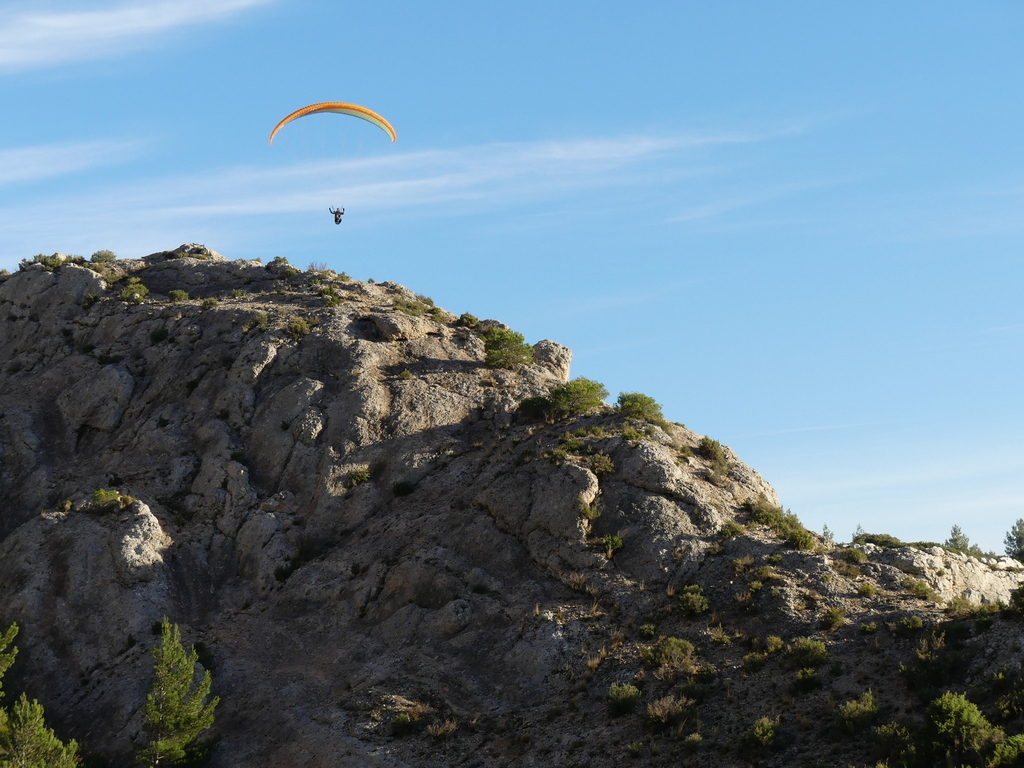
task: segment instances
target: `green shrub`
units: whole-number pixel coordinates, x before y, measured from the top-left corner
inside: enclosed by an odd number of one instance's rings
[[[269,328],[269,316],[265,313],[257,313],[252,319],[250,327],[260,332],[266,332]]]
[[[602,537],[602,542],[605,554],[608,559],[612,559],[613,555],[624,547],[624,543],[621,537],[613,534],[609,534]]]
[[[109,250],[101,249],[92,254],[89,261],[95,264],[114,262],[117,257],[115,253]]]
[[[868,726],[873,719],[877,716],[878,708],[874,700],[872,691],[868,689],[859,698],[845,702],[837,707],[837,721],[839,728],[851,734],[862,730]]]
[[[295,341],[299,341],[311,332],[311,327],[308,321],[304,318],[300,316],[293,316],[289,321],[283,330],[286,336]]]
[[[325,300],[325,305],[331,307],[339,306],[342,302],[342,298],[338,296],[333,286],[328,285],[320,288],[317,293]]]
[[[748,499],[740,506],[752,514],[754,521],[771,529],[792,548],[800,550],[807,550],[813,548],[814,544],[813,536],[800,522],[796,515],[770,503],[764,495],[759,495],[757,499]]]
[[[749,571],[752,567],[755,561],[754,556],[748,555],[741,558],[734,559],[731,564],[735,575],[740,575]]]
[[[203,299],[200,305],[201,310],[204,311],[215,308],[219,305],[219,301],[213,297],[210,297]]]
[[[874,585],[869,582],[865,582],[858,586],[857,592],[862,596],[869,598],[874,597],[877,591]]]
[[[860,632],[866,635],[873,634],[877,629],[877,624],[873,622],[868,622],[860,624]]]
[[[640,636],[644,638],[653,638],[657,633],[656,624],[648,623],[640,626],[638,630]]]
[[[652,646],[641,650],[641,658],[646,662],[657,668],[659,676],[670,680],[678,675],[695,673],[697,666],[695,660],[695,647],[689,641],[674,637],[665,637]]]
[[[597,475],[611,474],[615,469],[613,461],[607,453],[602,452],[598,452],[586,458],[587,463],[592,472]]]
[[[623,438],[631,443],[636,443],[643,439],[644,433],[631,427],[624,427],[621,432]]]
[[[469,313],[463,313],[456,322],[456,326],[465,327],[470,329],[474,329],[478,328],[480,322],[478,318]]]
[[[1010,603],[1008,607],[1010,611],[1019,615],[1024,615],[1024,583],[1022,585],[1011,591],[1010,599]]]
[[[916,597],[923,600],[934,602],[938,602],[938,596],[926,582],[909,577],[903,580],[902,585],[905,589]]]
[[[90,506],[89,511],[95,514],[102,514],[107,513],[130,506],[135,500],[133,497],[121,494],[116,490],[97,489],[93,494]]]
[[[607,694],[607,704],[609,712],[613,717],[633,711],[641,695],[640,691],[636,686],[626,683],[612,683]]]
[[[825,610],[821,621],[822,627],[830,631],[834,631],[846,624],[846,611],[839,607],[830,607]]]
[[[900,670],[903,674],[910,689],[927,698],[933,696],[942,690],[947,690],[958,678],[963,669],[962,656],[956,646],[947,646],[945,633],[932,632],[920,639],[914,653],[914,662],[909,665],[900,665]]]
[[[741,744],[746,752],[756,754],[762,754],[774,748],[776,740],[776,727],[779,723],[779,718],[762,717],[756,721],[751,730],[742,737]]]
[[[662,408],[652,397],[639,393],[620,393],[617,402],[617,408],[620,414],[626,418],[645,421],[664,428],[669,426],[662,413]]]
[[[428,736],[438,741],[442,741],[451,738],[458,729],[458,721],[452,718],[447,720],[432,723],[427,727],[426,732]]]
[[[719,646],[726,646],[731,644],[732,640],[726,631],[720,626],[712,626],[709,631],[712,639],[712,643]]]
[[[921,617],[916,615],[903,618],[896,624],[891,626],[895,634],[902,637],[909,637],[921,631],[924,627],[924,623]]]
[[[993,691],[997,696],[994,707],[999,716],[1005,720],[1024,716],[1024,677],[1019,671],[1011,672],[1006,666],[992,676],[991,687]]]
[[[646,712],[645,723],[651,730],[656,732],[681,721],[689,708],[693,706],[694,700],[681,696],[669,695],[658,699],[648,704]]]
[[[505,369],[514,369],[521,365],[525,365],[534,362],[534,348],[526,344],[524,335],[508,329],[492,328],[483,335],[485,350],[485,361],[488,366]]]
[[[608,393],[604,386],[598,382],[587,379],[582,376],[557,386],[552,389],[548,396],[550,404],[550,416],[555,419],[560,419],[581,414],[603,405]]]
[[[551,406],[550,400],[544,396],[532,396],[524,399],[520,402],[517,410],[522,417],[528,420],[540,420],[546,418]]]
[[[906,546],[902,541],[895,537],[887,534],[873,534],[861,532],[855,535],[852,543],[857,544],[863,544],[870,543],[885,549],[896,548]]]
[[[800,669],[797,672],[792,685],[793,690],[797,692],[807,692],[821,687],[821,682],[815,669],[809,667]]]
[[[699,585],[694,584],[685,586],[679,596],[679,602],[680,608],[684,615],[692,618],[709,610],[709,603],[704,593],[703,588]]]
[[[696,453],[714,464],[723,464],[728,466],[728,461],[725,454],[724,449],[719,442],[708,437],[703,437],[697,449]]]
[[[893,765],[911,766],[917,763],[917,739],[905,726],[896,722],[891,722],[878,727],[875,731],[875,739],[878,751],[889,760],[893,761]]]
[[[586,502],[581,493],[578,497],[577,502],[580,515],[585,519],[591,521],[598,519],[601,515],[599,504],[596,499],[592,502]]]
[[[849,579],[854,579],[862,575],[861,570],[855,565],[843,559],[839,559],[832,562],[832,568],[836,573]]]
[[[931,746],[936,754],[958,761],[966,760],[978,765],[984,753],[1002,738],[1002,732],[987,721],[977,706],[961,694],[947,692],[929,704],[925,731]],[[961,762],[950,762],[957,765]]]
[[[361,484],[368,482],[371,478],[371,470],[367,467],[363,467],[354,470],[349,473],[347,484],[348,488],[354,488]]]
[[[185,301],[189,300],[189,295],[186,291],[178,289],[173,289],[167,293],[169,301],[173,303]]]
[[[26,270],[34,264],[41,264],[46,271],[52,271],[66,264],[76,264],[80,265],[85,263],[84,257],[70,255],[62,258],[56,254],[49,256],[42,254],[37,254],[31,258],[21,260],[19,266],[19,270]]]
[[[396,298],[393,303],[394,309],[409,315],[417,317],[421,316],[428,312],[430,306],[425,302],[418,300],[410,300],[402,298]]]
[[[868,555],[862,550],[850,547],[844,550],[842,557],[848,562],[854,564],[861,564],[868,561]]]
[[[824,642],[802,637],[790,643],[788,653],[796,665],[800,667],[809,667],[813,668],[822,666],[828,659],[828,651]]]
[[[988,764],[989,768],[995,768],[1017,766],[1024,764],[1024,734],[1019,734],[1010,736],[997,745]]]
[[[744,529],[743,527],[733,520],[727,520],[719,530],[719,534],[722,540],[731,538],[743,533]]]
[[[126,286],[119,292],[119,298],[123,301],[135,304],[141,304],[149,293],[149,289],[141,283],[140,278],[134,277],[129,278]]]

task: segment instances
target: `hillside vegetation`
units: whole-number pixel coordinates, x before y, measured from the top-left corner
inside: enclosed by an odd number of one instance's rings
[[[766,482],[726,446],[666,419],[656,401],[639,392],[611,396],[600,383],[569,376],[570,350],[548,339],[532,344],[500,322],[451,313],[398,284],[359,282],[321,267],[226,259],[202,246],[191,245],[139,259],[43,257],[0,279],[0,632],[17,622],[20,655],[5,677],[6,692],[37,698],[60,738],[75,739],[90,765],[128,766],[147,740],[144,706],[156,648],[170,618],[211,678],[217,706],[211,766],[617,766],[847,766],[1021,765],[1024,748],[1021,563],[939,545],[910,546],[875,533],[841,546],[806,529]]]

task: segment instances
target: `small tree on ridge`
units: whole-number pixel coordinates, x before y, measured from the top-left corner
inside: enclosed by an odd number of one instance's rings
[[[1005,551],[1008,556],[1020,561],[1024,561],[1024,519],[1018,519],[1004,539]]]

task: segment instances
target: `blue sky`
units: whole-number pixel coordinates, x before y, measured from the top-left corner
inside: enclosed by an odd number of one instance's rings
[[[844,541],[857,525],[909,539],[943,540],[956,523],[978,544],[1001,553],[1003,535],[1024,512],[1024,309],[1020,298],[1024,276],[1024,4],[1017,2],[705,3],[675,2],[347,3],[336,0],[139,0],[0,2],[0,92],[8,118],[0,128],[0,268],[42,251],[88,254],[106,247],[126,258],[199,241],[231,258],[284,257],[301,266],[317,260],[360,279],[396,280],[451,310],[501,319],[534,341],[550,337],[574,349],[573,373],[602,381],[611,392],[642,391],[659,399],[668,417],[730,445],[778,489],[782,501],[816,531],[826,524]],[[266,137],[281,116],[324,99],[360,103],[388,117],[399,133],[395,145],[369,123],[330,114],[286,126],[269,148]],[[345,222],[336,228],[326,209],[345,205]]]

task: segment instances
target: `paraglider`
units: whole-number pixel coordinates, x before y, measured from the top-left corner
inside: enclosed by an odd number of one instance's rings
[[[271,146],[275,136],[279,130],[289,122],[308,115],[322,113],[331,113],[342,114],[360,118],[367,121],[383,130],[390,138],[393,143],[397,138],[395,130],[385,118],[372,110],[355,104],[340,102],[321,102],[304,107],[289,114],[276,125],[269,136],[269,142]],[[345,211],[344,207],[336,208],[332,206],[328,209],[334,217],[335,225],[340,224]]]
[[[276,134],[283,126],[294,120],[308,115],[328,112],[353,116],[367,121],[382,129],[390,138],[393,143],[397,137],[395,130],[387,120],[372,110],[358,105],[341,102],[321,102],[304,107],[288,115],[279,122],[270,134],[269,141],[271,145]]]

